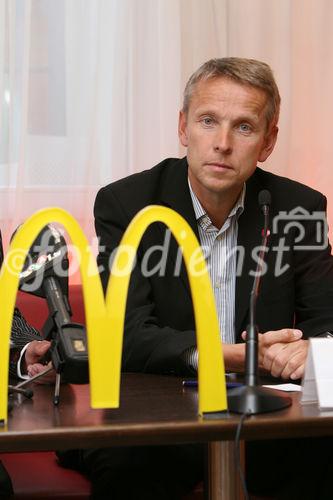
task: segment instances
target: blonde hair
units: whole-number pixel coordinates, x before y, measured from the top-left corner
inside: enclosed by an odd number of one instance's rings
[[[198,83],[201,81],[221,77],[229,78],[241,84],[253,86],[264,91],[267,97],[266,115],[267,125],[278,122],[281,98],[271,69],[268,64],[254,59],[249,59],[234,57],[220,58],[212,59],[206,62],[197,70],[193,73],[187,83],[184,91],[183,108],[183,112],[187,114],[192,96]]]

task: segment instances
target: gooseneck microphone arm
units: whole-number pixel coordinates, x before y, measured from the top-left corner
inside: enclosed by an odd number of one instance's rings
[[[245,373],[245,379],[246,385],[255,386],[258,384],[258,328],[256,324],[256,306],[260,288],[263,272],[263,266],[268,242],[269,230],[269,210],[271,202],[271,196],[269,190],[261,190],[258,197],[258,202],[264,216],[264,225],[260,250],[256,268],[255,277],[250,297],[249,318],[249,323],[247,327],[246,346]]]
[[[291,405],[291,398],[277,395],[276,391],[265,388],[258,385],[259,381],[258,370],[258,328],[256,324],[256,305],[260,290],[260,286],[263,274],[264,259],[267,247],[269,232],[269,209],[271,202],[271,196],[269,190],[263,190],[259,192],[258,203],[264,215],[264,226],[262,236],[262,240],[253,285],[250,298],[249,319],[249,323],[247,327],[245,363],[245,385],[228,391],[228,407],[231,412],[240,413],[249,415],[278,410],[282,409]]]

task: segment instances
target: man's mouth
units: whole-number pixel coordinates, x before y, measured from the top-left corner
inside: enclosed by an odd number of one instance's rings
[[[207,162],[206,165],[210,166],[208,167],[216,168],[216,170],[232,170],[233,168],[229,165],[225,163],[220,162],[216,162],[214,161],[212,162]]]

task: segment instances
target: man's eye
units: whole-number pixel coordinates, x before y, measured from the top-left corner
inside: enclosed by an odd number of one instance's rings
[[[239,130],[242,132],[250,132],[251,130],[251,129],[250,125],[246,123],[243,123],[239,125]]]
[[[201,120],[203,124],[207,126],[211,126],[214,122],[214,120],[210,117],[203,117],[205,118],[201,118],[203,119]]]

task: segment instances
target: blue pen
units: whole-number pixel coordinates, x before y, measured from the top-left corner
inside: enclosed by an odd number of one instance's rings
[[[182,383],[183,387],[197,387],[198,384],[197,380],[193,380],[194,379],[190,380],[183,380]]]
[[[182,383],[183,387],[197,387],[198,385],[198,381],[195,379],[191,379],[187,380],[183,380]],[[227,389],[229,389],[242,386],[244,384],[237,382],[227,382]]]

